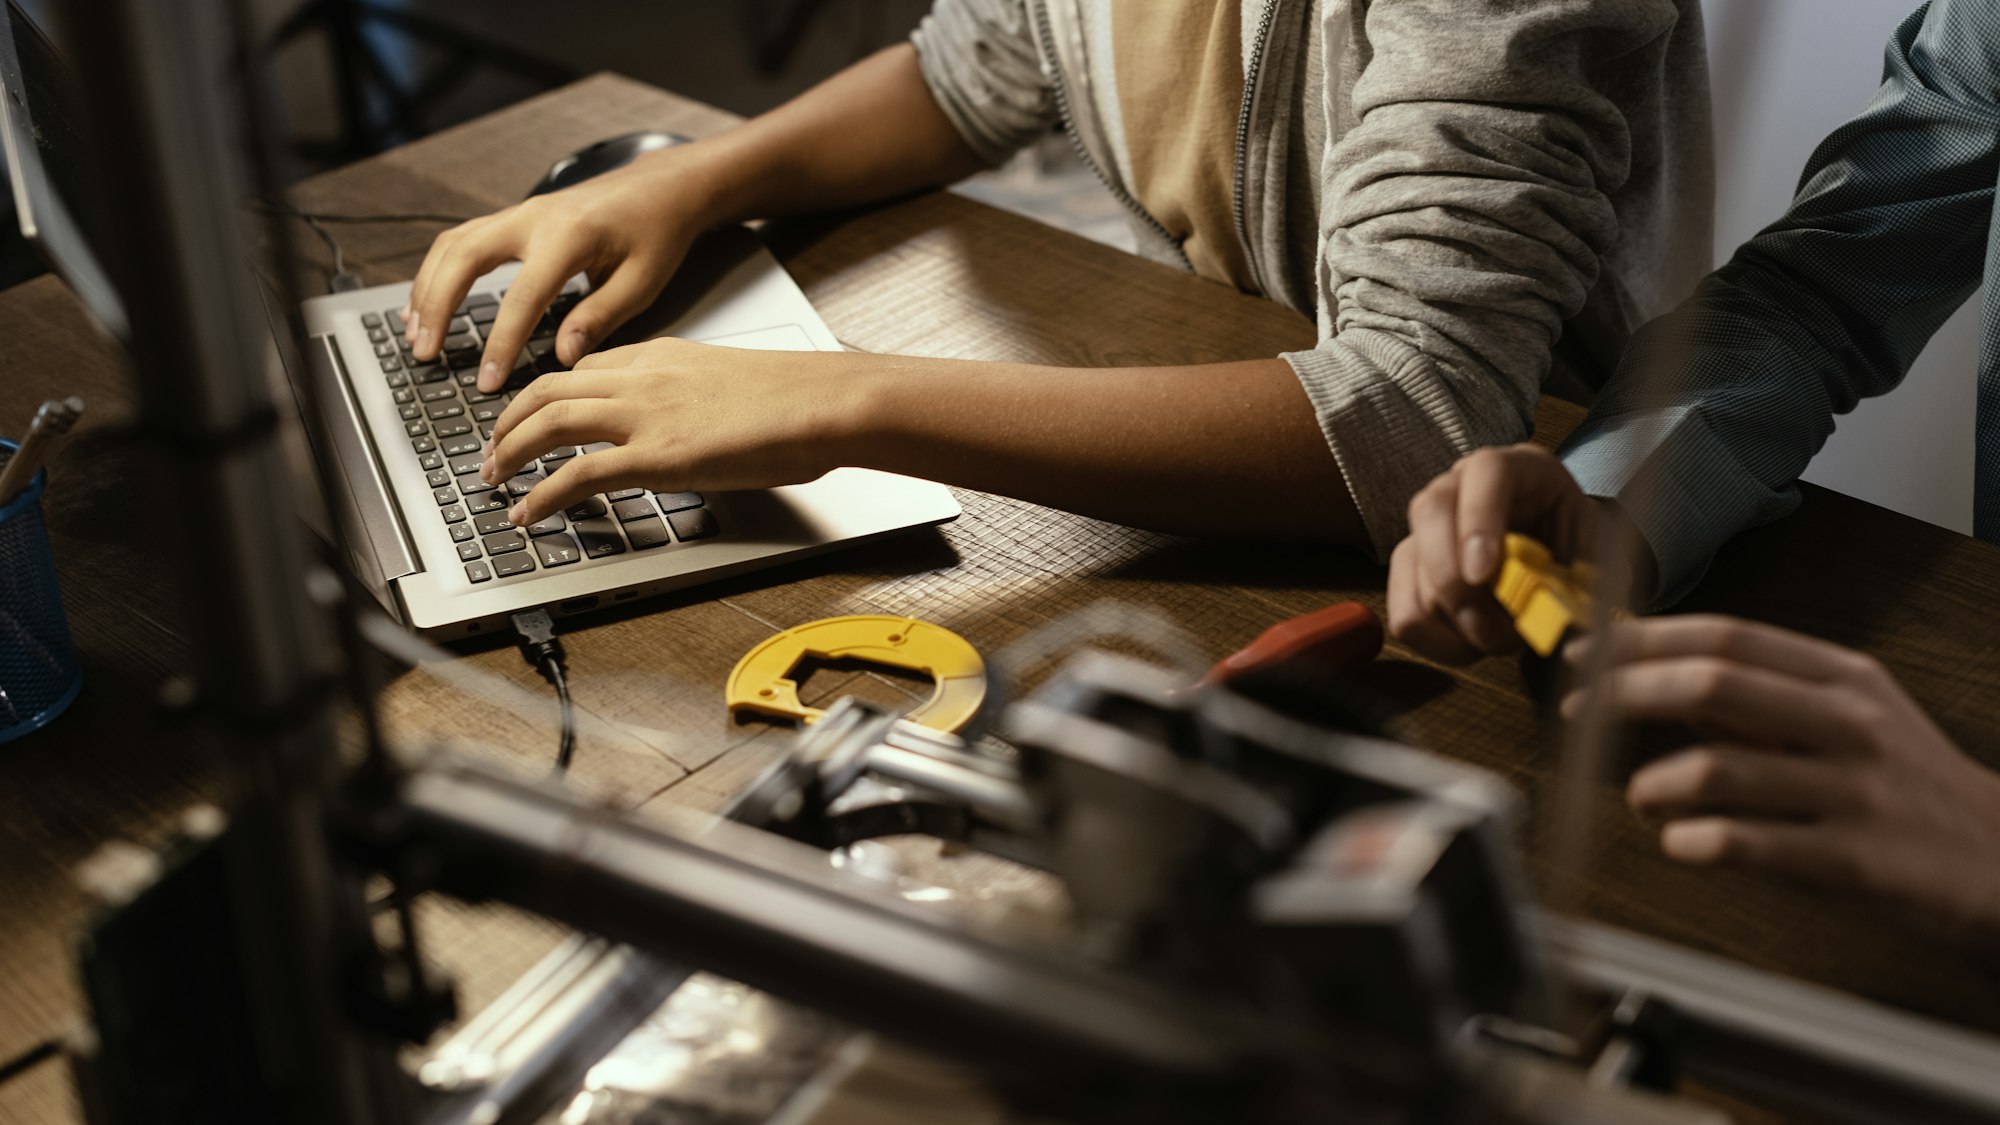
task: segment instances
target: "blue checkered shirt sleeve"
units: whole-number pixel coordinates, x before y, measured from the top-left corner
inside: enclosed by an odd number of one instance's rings
[[[1902,23],[1887,47],[1883,84],[1866,110],[1821,142],[1787,214],[1746,244],[1683,305],[1640,331],[1588,417],[1562,449],[1563,461],[1589,494],[1620,498],[1648,541],[1659,567],[1659,604],[1670,604],[1698,579],[1715,550],[1738,531],[1786,515],[1798,505],[1797,478],[1834,429],[1834,416],[1897,386],[1926,342],[1987,275],[1995,181],[2000,177],[2000,4],[1993,0],[1935,0]],[[1984,538],[2000,535],[2000,468],[2000,407],[1996,309],[1987,309],[1981,378],[1979,531]]]

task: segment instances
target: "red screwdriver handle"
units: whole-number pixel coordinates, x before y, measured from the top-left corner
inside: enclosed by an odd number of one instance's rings
[[[1384,644],[1384,630],[1380,619],[1367,605],[1357,602],[1344,602],[1270,626],[1254,642],[1216,663],[1203,682],[1224,683],[1249,673],[1293,661],[1303,661],[1329,671],[1346,671],[1374,661]]]

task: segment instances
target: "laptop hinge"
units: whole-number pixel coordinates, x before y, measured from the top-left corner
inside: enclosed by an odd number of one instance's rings
[[[321,389],[320,409],[333,445],[326,460],[339,475],[330,491],[351,545],[354,574],[393,615],[402,617],[388,583],[422,569],[374,449],[333,336],[313,336],[304,361],[315,367],[310,385]]]

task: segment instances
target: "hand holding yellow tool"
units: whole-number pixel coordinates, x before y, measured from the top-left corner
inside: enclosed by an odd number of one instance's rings
[[[1544,657],[1553,653],[1568,629],[1586,627],[1594,618],[1594,597],[1599,579],[1597,568],[1585,561],[1565,565],[1555,561],[1546,546],[1524,535],[1509,533],[1504,540],[1504,560],[1494,585],[1494,595],[1514,618],[1516,629],[1533,651]],[[1613,619],[1622,619],[1630,615],[1618,610]]]

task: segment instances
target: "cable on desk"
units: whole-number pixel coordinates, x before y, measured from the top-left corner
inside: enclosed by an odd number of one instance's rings
[[[511,619],[524,660],[555,688],[560,710],[560,736],[554,771],[558,776],[566,772],[572,760],[575,742],[573,705],[566,678],[566,656],[560,642],[555,636],[553,620],[545,608],[514,613]]]
[[[423,212],[364,214],[308,212],[285,200],[263,199],[255,202],[268,210],[290,215],[304,221],[323,242],[333,259],[333,270],[328,289],[333,292],[345,292],[363,287],[359,276],[347,270],[342,247],[325,225],[329,223],[385,223],[418,222],[457,223],[467,220],[461,216]]]
[[[62,1051],[62,1040],[52,1037],[0,1064],[0,1085],[4,1085],[39,1065],[60,1055]]]

